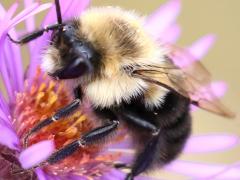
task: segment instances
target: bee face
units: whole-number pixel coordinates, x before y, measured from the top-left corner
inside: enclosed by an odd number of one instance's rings
[[[53,32],[50,46],[47,50],[44,59],[43,66],[47,71],[49,75],[58,79],[72,79],[81,77],[85,75],[94,74],[95,71],[100,61],[100,56],[98,52],[94,48],[91,43],[84,39],[76,35],[76,27],[73,23],[69,22],[60,30],[56,30]]]

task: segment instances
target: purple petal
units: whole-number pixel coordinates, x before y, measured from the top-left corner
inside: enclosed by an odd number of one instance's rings
[[[24,77],[22,61],[21,56],[20,48],[18,45],[14,44],[7,40],[6,39],[4,46],[4,58],[6,65],[8,68],[8,73],[12,81],[11,85],[14,92],[18,92],[22,90],[24,85]],[[11,32],[15,34],[14,30],[13,32],[12,30]]]
[[[181,33],[181,29],[179,25],[175,24],[171,26],[164,31],[165,32],[161,34],[159,38],[162,41],[168,43],[175,43],[179,38]]]
[[[29,17],[28,19],[26,19],[25,23],[26,21],[26,28],[28,32],[34,31],[35,29],[35,22],[34,18],[35,20],[34,16]],[[32,0],[24,0],[24,6],[27,7],[33,4],[35,2]]]
[[[138,176],[134,179],[139,180],[164,180],[162,178],[158,177],[154,177],[146,175],[140,175]]]
[[[25,22],[26,26],[26,30],[29,32],[31,32],[35,30],[36,29],[35,26],[35,18],[36,17],[32,16],[28,18],[27,18]],[[24,0],[24,4],[25,8],[33,4],[35,2],[32,0]],[[29,51],[30,52],[34,51],[34,42],[30,42],[28,43]],[[32,58],[31,56],[30,58]]]
[[[10,122],[8,117],[0,107],[0,123],[4,125],[10,125]]]
[[[52,4],[51,3],[47,3],[40,5],[39,5],[35,3],[28,8],[23,11],[18,15],[14,18],[13,18],[11,23],[9,27],[10,30],[11,28],[19,23],[24,20],[34,15],[47,9],[51,7]]]
[[[2,114],[1,118],[2,117],[7,119],[3,119],[8,121],[6,122],[9,123],[9,118],[8,117],[10,114],[9,108],[4,97],[3,97],[1,93],[0,94],[0,110]]]
[[[222,81],[219,81],[211,83],[211,89],[216,97],[220,97],[224,96],[225,92],[226,94],[227,88],[228,88],[226,83]]]
[[[185,175],[190,176],[191,176],[195,178],[203,178],[205,179],[210,176],[216,174],[221,171],[222,171],[228,167],[228,165],[216,164],[212,164],[196,163],[184,161],[175,161],[164,168],[167,170],[172,171]],[[231,169],[225,173],[221,175],[221,179],[240,179],[240,169],[235,167]]]
[[[7,65],[6,65],[3,51],[0,51],[0,68],[1,76],[3,80],[7,93],[8,96],[10,101],[14,102],[15,96],[14,97],[14,92],[13,88],[11,84],[11,80],[9,74]],[[3,49],[4,39],[3,40],[0,36],[0,49]]]
[[[195,60],[199,60],[201,59],[207,54],[209,50],[214,44],[216,40],[216,36],[214,35],[207,35],[201,38],[190,46],[188,49],[191,54],[197,59]]]
[[[203,179],[205,180],[220,179],[222,179],[223,176],[227,176],[225,174],[229,171],[234,168],[238,168],[240,171],[240,163],[238,162],[233,164],[228,166],[222,170],[213,175],[209,176],[206,178]]]
[[[16,11],[19,5],[19,3],[17,2],[13,4],[12,4],[10,8],[9,9],[6,14],[7,14],[7,18],[6,16],[7,19],[11,19],[14,14]]]
[[[64,20],[67,20],[71,18],[79,16],[82,12],[83,11],[87,8],[90,3],[90,0],[85,0],[81,1],[81,2],[80,4],[79,0],[72,0],[72,2],[71,2],[69,7],[65,9],[64,14],[63,12]],[[61,6],[64,6],[65,5],[67,1],[63,1],[63,0],[60,2],[62,3]],[[74,11],[74,9],[77,9],[77,11]]]
[[[115,169],[114,169],[108,173],[104,174],[100,179],[101,180],[112,180],[114,176],[114,179],[119,180],[121,180],[125,178],[126,174],[125,173]]]
[[[46,175],[43,171],[42,169],[38,168],[35,170],[36,175],[37,173],[38,180],[48,180]]]
[[[33,4],[22,11],[13,18],[11,20],[9,23],[9,26],[15,24],[17,23],[15,22],[18,22],[23,18],[34,10],[39,6],[38,3],[35,3]]]
[[[11,149],[17,150],[18,148],[19,143],[19,139],[14,131],[6,126],[5,126],[1,124],[0,125],[0,143],[10,148]]]
[[[23,168],[28,169],[35,166],[44,161],[53,153],[55,149],[54,142],[51,140],[45,140],[47,141],[42,141],[38,143],[33,145],[22,152],[21,153],[19,157],[19,160]]]
[[[162,6],[147,18],[145,25],[146,28],[148,32],[152,34],[157,40],[166,29],[167,28],[175,22],[177,17],[178,17],[181,7],[181,5],[180,0],[171,0]]]
[[[216,134],[210,134],[208,135],[204,135],[192,136],[188,141],[184,149],[184,153],[205,153],[218,151],[222,151],[235,147],[238,143],[239,145],[239,137],[235,135]]]

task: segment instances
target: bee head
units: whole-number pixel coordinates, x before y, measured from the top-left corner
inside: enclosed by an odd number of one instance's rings
[[[76,27],[73,23],[69,22],[64,25],[62,29],[55,30],[52,35],[51,42],[50,46],[47,51],[46,56],[44,59],[45,62],[43,63],[44,69],[46,69],[49,75],[55,78],[60,79],[71,79],[78,78],[85,75],[94,73],[99,61],[100,57],[98,53],[91,44],[91,43],[84,39],[76,35]]]

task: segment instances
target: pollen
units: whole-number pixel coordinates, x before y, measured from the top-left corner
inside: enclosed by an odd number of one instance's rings
[[[57,82],[51,79],[46,75],[44,75],[38,68],[36,75],[31,84],[26,82],[24,91],[16,95],[16,101],[14,107],[14,123],[16,131],[23,141],[24,135],[39,122],[53,115],[56,111],[65,106],[73,100],[72,94],[66,87],[63,82]],[[120,154],[118,153],[106,153],[106,149],[109,143],[100,144],[92,145],[87,147],[81,148],[72,155],[61,161],[55,164],[43,167],[45,171],[54,175],[65,175],[70,172],[91,179],[100,176],[112,168],[114,162],[119,158]],[[56,149],[59,149],[73,141],[80,138],[83,134],[100,125],[91,111],[89,103],[83,103],[79,109],[69,116],[51,124],[31,136],[28,141],[28,147],[40,141],[49,139],[54,140]],[[112,141],[120,141],[119,137]]]

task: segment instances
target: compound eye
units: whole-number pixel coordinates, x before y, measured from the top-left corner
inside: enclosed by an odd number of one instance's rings
[[[54,30],[51,35],[50,40],[51,38],[50,45],[52,45],[58,41],[59,35],[59,30]]]

